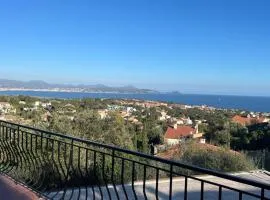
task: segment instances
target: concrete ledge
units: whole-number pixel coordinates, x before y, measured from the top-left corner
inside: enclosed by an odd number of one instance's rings
[[[16,184],[12,179],[6,176],[2,175],[0,175],[0,199],[13,200],[35,200],[40,199],[37,195],[37,194],[20,184]]]

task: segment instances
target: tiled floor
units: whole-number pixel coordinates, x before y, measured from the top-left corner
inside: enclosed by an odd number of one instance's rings
[[[93,192],[92,188],[88,187],[89,188],[75,188],[72,190],[68,189],[65,193],[63,191],[55,192],[51,193],[49,196],[53,197],[57,200],[64,199],[70,200],[85,199],[93,199]],[[244,191],[259,195],[261,191],[257,188],[250,186],[219,178],[211,176],[201,176],[200,178],[205,180],[210,181],[234,188]],[[141,200],[146,199],[151,200],[156,199],[155,195],[155,191],[156,181],[146,181],[146,197],[144,196],[143,191],[143,182],[136,182],[134,189],[137,195],[137,199]],[[180,177],[178,178],[173,178],[172,197],[173,200],[184,200],[184,179]],[[234,174],[234,175],[245,178],[251,179],[255,181],[262,182],[268,184],[270,183],[270,176],[263,172],[257,171],[259,172],[246,172]],[[201,186],[200,182],[190,179],[189,178],[188,185],[188,195],[187,193],[188,200],[200,200],[201,190]],[[109,190],[112,200],[117,200],[115,190],[113,186],[109,186],[108,190],[104,187],[99,188],[95,187],[94,190],[95,199],[98,200],[102,199],[101,196],[100,189],[101,189],[104,200],[110,199],[107,191]],[[169,200],[169,179],[164,179],[159,181],[159,192],[158,194],[159,200]],[[219,188],[209,184],[204,184],[204,200],[218,200],[218,190]],[[222,200],[239,200],[239,193],[226,189],[222,189]],[[128,184],[124,186],[128,197],[128,199],[135,199],[131,185]],[[126,199],[124,193],[123,186],[116,185],[116,189],[120,199]],[[259,200],[256,198],[243,194],[242,200]],[[265,197],[270,198],[270,191],[266,190],[265,193]]]
[[[35,193],[19,184],[15,184],[14,181],[5,176],[0,176],[0,200],[34,200],[39,199]],[[63,191],[53,192],[47,195],[56,199],[67,199],[71,200],[84,199],[93,199],[92,188],[88,187],[86,188],[76,189],[72,190],[68,189],[64,194]],[[199,178],[209,181],[211,181],[235,188],[239,189],[256,194],[260,194],[260,190],[256,188],[230,181],[218,178],[211,176],[203,176]],[[241,177],[250,179],[268,184],[270,183],[270,175],[267,173],[261,171],[249,173],[247,172],[235,174],[234,175]],[[174,185],[172,189],[173,199],[183,199],[184,183],[184,179],[179,177],[173,179],[173,185]],[[200,199],[200,182],[193,180],[189,180],[188,189],[188,199],[193,200]],[[160,200],[167,200],[169,191],[169,181],[166,179],[159,181],[159,191],[158,195]],[[218,188],[212,185],[205,184],[205,188],[204,199],[207,200],[218,199]],[[146,181],[146,193],[147,199],[155,199],[155,181]],[[223,189],[222,199],[226,200],[230,200],[239,199],[239,194],[230,190]],[[136,182],[135,187],[138,199],[146,199],[143,194],[143,183],[139,182]],[[103,199],[110,199],[107,194],[107,189],[104,187],[99,188],[94,188],[95,192],[96,199],[101,199],[100,192],[101,188],[103,195]],[[133,192],[131,185],[129,184],[124,186],[126,190],[129,199],[134,199]],[[125,199],[125,197],[122,186],[117,185],[116,188],[120,196],[120,199]],[[117,199],[115,195],[115,191],[113,187],[109,185],[108,189],[110,192],[112,199]],[[244,200],[253,200],[257,199],[246,195],[242,195]],[[265,191],[265,196],[270,199],[270,191]]]

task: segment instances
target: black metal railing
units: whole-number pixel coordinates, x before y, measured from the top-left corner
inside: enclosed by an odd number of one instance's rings
[[[49,199],[171,199],[219,199],[270,199],[270,185],[218,172],[164,159],[141,153],[124,149],[114,146],[94,142],[61,134],[46,131],[3,121],[0,121],[0,172],[1,172],[26,185],[31,188],[42,196]],[[195,174],[202,174],[211,175],[211,178],[204,176],[199,176]]]

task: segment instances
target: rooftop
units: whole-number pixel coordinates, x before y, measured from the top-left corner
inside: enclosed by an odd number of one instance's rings
[[[176,128],[169,126],[168,127],[164,137],[167,139],[178,139],[182,137],[186,137],[191,135],[195,133],[195,129],[190,126],[180,125],[182,126],[177,126],[177,128]]]

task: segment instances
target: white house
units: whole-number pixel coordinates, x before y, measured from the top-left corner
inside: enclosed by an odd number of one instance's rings
[[[161,111],[160,113],[161,115],[159,118],[160,121],[164,121],[169,119],[170,117],[170,115],[169,117],[165,111]]]
[[[39,107],[41,103],[40,101],[36,101],[34,104],[35,107]]]
[[[25,105],[27,103],[24,101],[19,101],[20,106],[21,105]]]
[[[193,124],[192,120],[188,117],[188,118],[183,119],[185,124],[188,125],[192,125]]]
[[[47,102],[49,103],[43,103],[40,105],[44,108],[48,108],[47,107],[51,106],[51,102]]]
[[[16,109],[13,109],[13,107],[10,103],[6,102],[0,102],[0,111],[5,114],[13,112],[16,112]]]
[[[109,112],[105,109],[106,110],[98,110],[98,114],[99,114],[101,119],[103,119],[107,117],[108,113]]]
[[[179,126],[176,123],[173,127],[169,126],[168,127],[166,132],[164,136],[165,143],[170,146],[179,144],[183,139],[187,138],[191,138],[194,136],[192,135],[196,133],[196,130],[190,126],[183,125]]]
[[[126,110],[128,113],[136,112],[136,109],[132,107],[127,107]]]

